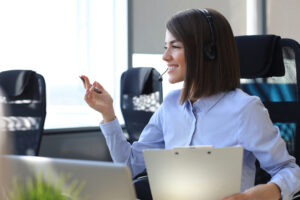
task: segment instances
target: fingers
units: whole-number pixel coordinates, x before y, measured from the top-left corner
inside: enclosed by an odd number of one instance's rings
[[[102,112],[103,106],[104,100],[103,102],[103,97],[96,92],[95,92],[94,88],[96,87],[92,86],[90,88],[86,90],[86,95],[85,93],[84,99],[89,106],[95,110],[100,112],[101,114]]]
[[[93,85],[91,85],[89,80],[87,76],[83,75],[82,75],[80,76],[79,76],[83,83],[84,84],[84,88],[88,90],[93,91],[97,93],[101,94],[104,90],[103,86],[99,83],[98,82],[94,82]]]
[[[83,75],[80,76],[80,77],[83,82],[84,86],[85,89],[89,89],[91,86],[90,82],[87,76]]]
[[[84,99],[87,103],[89,106],[93,107],[93,106],[95,103],[95,94],[92,89],[92,87],[88,88],[90,89],[87,89],[85,94]]]
[[[92,86],[89,87],[86,91],[85,96],[84,94],[84,99],[89,106],[95,110],[101,113],[103,117],[103,120],[106,122],[113,120],[115,117],[115,115],[113,107],[113,100],[109,94],[110,93],[106,92],[102,85],[97,82],[94,82]],[[98,91],[98,92],[96,91],[97,89]]]
[[[99,93],[103,93],[104,91],[104,90],[103,86],[99,83],[95,81],[93,84],[94,90],[95,92]]]
[[[89,89],[86,89],[90,92],[94,92],[98,94],[102,94],[104,90],[105,89],[100,90],[100,88],[99,90],[97,86],[96,88],[94,83],[93,85],[91,85]]]
[[[99,83],[96,81],[92,84],[100,90],[104,90],[103,86]]]
[[[99,84],[100,83],[96,84],[95,81],[92,86],[91,84],[87,90],[86,89],[85,100],[91,99],[89,100],[91,101],[93,99],[97,98],[97,95],[101,94],[105,91],[104,88]],[[95,85],[99,85],[97,86]]]

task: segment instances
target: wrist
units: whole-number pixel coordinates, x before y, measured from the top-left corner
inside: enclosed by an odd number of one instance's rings
[[[279,187],[274,183],[270,182],[271,183],[257,185],[245,191],[246,194],[248,195],[249,199],[270,200],[280,200],[281,198],[281,192]]]
[[[268,185],[272,188],[273,189],[271,189],[273,193],[276,198],[276,199],[280,200],[281,198],[281,191],[280,187],[276,184],[272,182],[271,182],[266,185]]]
[[[105,123],[112,121],[116,118],[115,114],[112,110],[112,112],[106,113],[102,113],[103,121]]]

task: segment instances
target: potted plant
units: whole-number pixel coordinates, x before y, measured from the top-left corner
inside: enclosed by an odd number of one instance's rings
[[[12,189],[7,192],[7,200],[79,200],[86,199],[80,196],[80,193],[84,186],[84,183],[79,183],[78,181],[74,181],[67,185],[66,186],[67,179],[65,176],[61,176],[54,182],[49,182],[44,179],[41,173],[33,178],[27,178],[25,184],[15,178],[13,181],[13,185]]]

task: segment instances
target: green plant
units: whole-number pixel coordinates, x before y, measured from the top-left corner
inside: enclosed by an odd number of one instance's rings
[[[80,183],[76,181],[71,182],[66,188],[65,184],[67,180],[64,176],[60,176],[55,182],[55,184],[51,182],[51,183],[44,180],[41,173],[33,178],[27,178],[26,182],[27,183],[23,184],[15,178],[13,181],[13,188],[8,193],[8,200],[79,200],[79,199],[79,195],[84,186],[84,183]],[[80,200],[82,200],[82,197],[80,197]]]

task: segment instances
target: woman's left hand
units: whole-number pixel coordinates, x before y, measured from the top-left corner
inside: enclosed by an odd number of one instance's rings
[[[242,193],[235,194],[222,199],[223,200],[279,200],[281,197],[280,190],[278,186],[276,184],[272,183],[267,183],[269,184],[263,184],[255,186],[249,189]]]

